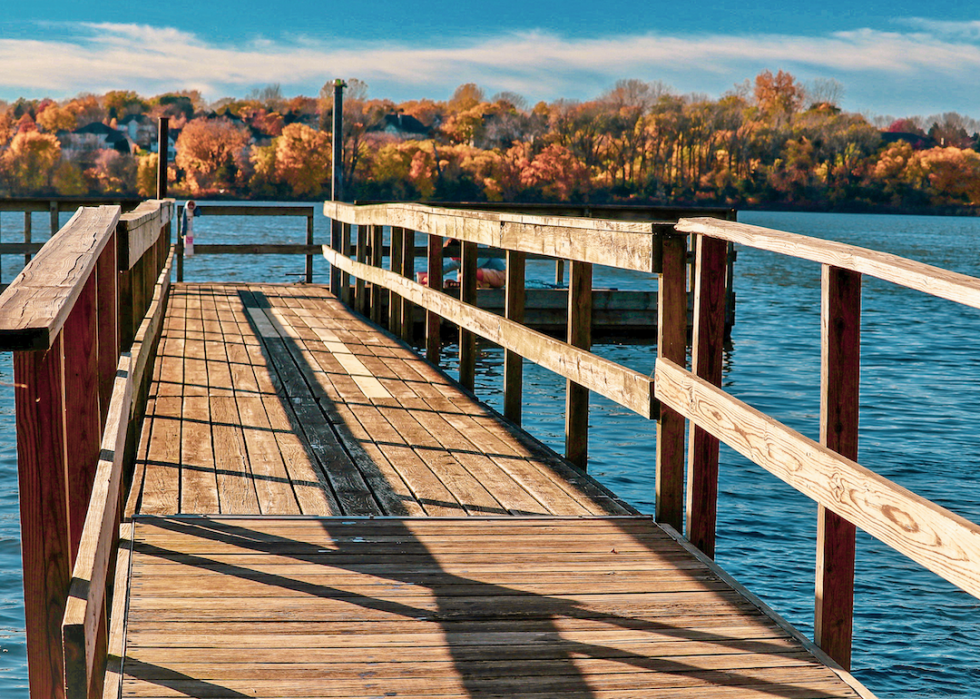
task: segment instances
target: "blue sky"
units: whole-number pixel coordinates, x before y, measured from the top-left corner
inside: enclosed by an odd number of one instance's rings
[[[65,0],[5,1],[0,20],[0,99],[11,100],[19,96],[65,98],[81,93],[130,88],[146,96],[181,88],[200,89],[207,99],[246,95],[251,89],[278,82],[286,95],[316,95],[327,79],[356,77],[366,82],[372,97],[446,99],[461,82],[476,82],[490,94],[506,90],[519,93],[529,101],[595,98],[621,77],[663,82],[679,93],[697,92],[717,97],[764,69],[790,71],[803,82],[832,79],[844,86],[843,108],[868,114],[906,116],[955,111],[980,119],[980,4],[945,0],[929,3],[906,0],[825,0],[803,4],[728,0],[644,3],[624,0],[502,1],[473,5],[449,0],[418,2],[292,0],[275,3],[208,3],[173,0],[163,4]]]

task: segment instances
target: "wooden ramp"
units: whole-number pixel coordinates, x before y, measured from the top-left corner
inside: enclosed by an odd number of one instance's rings
[[[664,531],[474,400],[388,335],[357,319],[317,286],[176,285],[166,320],[127,512],[134,522],[121,554],[120,574],[130,571],[127,600],[118,597],[111,640],[108,696],[233,698],[248,697],[746,697],[870,697],[848,674],[826,668],[801,642]]]

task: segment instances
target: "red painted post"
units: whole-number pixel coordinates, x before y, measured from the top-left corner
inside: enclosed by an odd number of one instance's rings
[[[727,257],[727,242],[706,236],[697,236],[694,302],[694,324],[692,344],[692,372],[716,386],[721,385]],[[719,440],[692,422],[688,456],[687,502],[687,539],[707,555],[714,557],[718,480]]]
[[[822,272],[822,348],[820,442],[848,459],[856,460],[858,455],[860,356],[861,274],[825,265]],[[853,524],[821,506],[818,510],[818,528],[814,635],[816,643],[846,670],[850,668],[853,618],[856,529]]]
[[[441,236],[429,234],[428,239],[428,253],[427,257],[428,287],[441,292],[443,288],[443,267],[442,254],[443,242]],[[439,315],[431,311],[426,311],[426,359],[433,364],[438,364],[441,344],[440,340],[441,320]]]
[[[687,335],[687,234],[666,234],[663,239],[662,271],[659,276],[658,291],[658,356],[671,360],[681,366],[686,366]],[[657,521],[668,524],[678,531],[682,532],[684,515],[684,454],[686,421],[679,413],[665,405],[661,405],[657,426],[656,453],[656,489],[655,516]]]
[[[100,452],[101,434],[98,373],[99,369],[97,300],[97,279],[93,274],[83,287],[66,321],[61,334],[64,357],[65,413],[66,424],[68,491],[68,524],[72,566],[76,556],[95,477]]]
[[[65,423],[63,338],[59,334],[48,351],[22,351],[14,353],[14,371],[24,592],[30,692],[32,697],[62,699],[64,695],[64,671],[61,627],[71,578],[71,550],[68,525],[66,427]]]

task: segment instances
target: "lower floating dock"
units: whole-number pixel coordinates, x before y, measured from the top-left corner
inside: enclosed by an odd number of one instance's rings
[[[144,421],[118,572],[129,580],[111,631],[107,696],[232,698],[245,697],[725,697],[867,697],[871,694],[728,581],[718,569],[518,429],[506,423],[391,336],[354,316],[322,288],[311,286],[177,284],[172,292]]]

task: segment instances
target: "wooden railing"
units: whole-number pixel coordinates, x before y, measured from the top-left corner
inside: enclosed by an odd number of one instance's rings
[[[300,254],[306,256],[306,264],[303,278],[308,284],[313,282],[313,258],[320,253],[320,247],[313,244],[315,211],[313,206],[273,205],[227,205],[202,203],[197,205],[198,216],[207,216],[240,217],[273,216],[302,217],[306,219],[306,244],[260,244],[245,242],[234,244],[194,244],[194,255],[233,254],[237,255],[274,254]],[[184,254],[183,231],[181,230],[178,237],[177,252],[177,281],[183,281]],[[178,210],[178,221],[183,221],[183,205]]]
[[[124,458],[134,444],[133,420],[138,416],[160,326],[170,272],[168,250],[172,201],[144,202],[132,213],[122,214],[120,206],[81,207],[67,224],[51,238],[0,297],[0,350],[13,350],[25,608],[31,695],[40,697],[87,697],[98,693],[106,658],[107,603],[118,534]]]
[[[52,237],[60,228],[60,213],[69,211],[73,212],[79,208],[106,205],[120,205],[124,212],[136,207],[141,201],[128,198],[100,198],[96,199],[80,198],[8,198],[0,200],[0,213],[23,213],[22,237],[24,242],[2,242],[4,226],[0,225],[0,259],[5,255],[24,255],[24,265],[40,250],[44,243],[33,241],[33,214],[45,213],[49,215],[49,232]],[[7,286],[0,275],[0,292]]]
[[[391,294],[389,328],[402,336],[409,303],[427,310],[427,357],[438,360],[440,318],[460,326],[460,382],[472,390],[475,359],[473,333],[505,349],[504,416],[521,423],[521,358],[528,359],[566,378],[566,457],[584,469],[587,463],[588,391],[593,391],[656,422],[656,519],[667,528],[681,533],[708,557],[714,556],[718,484],[719,445],[721,440],[816,501],[819,505],[815,640],[841,667],[849,668],[853,609],[855,525],[975,596],[980,597],[980,527],[857,464],[858,385],[861,274],[866,274],[980,309],[980,280],[883,253],[712,218],[680,219],[676,224],[554,217],[397,204],[364,206],[327,202],[324,211],[334,221],[332,241],[322,252],[332,266],[331,283],[335,292],[358,309],[379,307],[369,295]],[[720,390],[728,250],[733,242],[823,264],[821,412],[821,440],[817,443]],[[650,377],[589,352],[590,281],[592,264],[658,273],[658,356],[654,375]],[[568,342],[561,342],[523,326],[524,258],[529,252],[564,258],[571,263]],[[474,307],[476,245],[504,248],[507,258],[507,306],[504,319]],[[461,301],[441,293],[441,249],[443,235],[462,241]],[[429,234],[429,286],[416,283],[405,250],[415,231]],[[382,226],[392,226],[390,269],[381,269],[378,241]],[[688,282],[695,296],[690,369],[686,368]],[[375,242],[350,259],[350,226],[369,227],[358,239]],[[692,278],[687,277],[689,240],[696,255]]]

